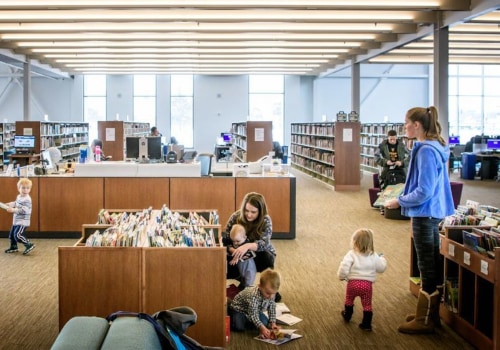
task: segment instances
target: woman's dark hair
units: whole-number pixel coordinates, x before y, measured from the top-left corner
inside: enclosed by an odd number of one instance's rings
[[[248,192],[245,196],[242,202],[238,219],[237,223],[242,225],[246,228],[248,240],[253,241],[258,240],[262,235],[265,224],[264,219],[268,214],[266,202],[264,198],[261,194],[254,192]],[[245,215],[245,208],[247,203],[258,209],[258,216],[254,221],[250,222],[247,221]]]
[[[407,113],[407,117],[413,122],[419,122],[422,126],[425,133],[425,139],[430,140],[437,140],[443,147],[446,143],[441,134],[442,128],[438,120],[438,112],[435,106],[431,106],[427,108],[421,107],[416,107],[409,109]]]

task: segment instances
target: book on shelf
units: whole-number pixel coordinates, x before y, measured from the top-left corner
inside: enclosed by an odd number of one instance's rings
[[[478,251],[479,249],[478,248],[483,246],[482,241],[482,236],[476,233],[464,230],[462,231],[463,237],[463,243],[464,247],[466,247],[474,251]]]
[[[275,345],[280,345],[296,339],[302,338],[304,336],[297,334],[295,329],[281,329],[279,330],[273,331],[273,337],[270,339],[261,338],[260,336],[255,337],[254,339]]]
[[[458,313],[458,302],[459,292],[458,283],[456,279],[447,279],[446,282],[445,287],[446,291],[445,298],[445,304],[449,310],[455,313]]]

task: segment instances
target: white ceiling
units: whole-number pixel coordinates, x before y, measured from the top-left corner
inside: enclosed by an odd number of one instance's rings
[[[0,0],[0,60],[12,66],[22,67],[23,62],[31,60],[34,73],[71,75],[76,74],[271,74],[275,73],[326,76],[353,63],[362,61],[432,63],[432,31],[435,23],[450,27],[450,63],[483,59],[484,63],[500,63],[500,12],[491,12],[500,7],[500,1],[480,0],[260,0],[78,0],[25,0]]]

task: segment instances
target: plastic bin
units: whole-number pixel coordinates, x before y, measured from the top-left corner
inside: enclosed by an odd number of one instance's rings
[[[466,152],[462,153],[462,161],[461,178],[465,179],[469,179],[473,180],[475,178],[476,168],[476,155],[473,153],[464,153]]]

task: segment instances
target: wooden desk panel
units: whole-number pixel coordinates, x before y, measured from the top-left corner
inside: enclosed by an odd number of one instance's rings
[[[39,199],[40,203],[39,211],[40,219],[40,231],[63,232],[76,232],[80,231],[83,224],[93,223],[97,222],[97,215],[104,206],[103,194],[104,192],[104,178],[52,177],[40,178],[40,195]]]
[[[169,199],[169,178],[104,178],[104,204],[103,208],[109,208],[138,209],[151,207],[158,209],[164,205],[170,206]]]
[[[293,237],[285,237],[288,238],[295,238],[295,227],[291,225],[291,219],[295,220],[295,217],[291,217],[295,215],[295,178],[261,178],[243,177],[241,178],[236,178],[236,190],[235,205],[238,209],[244,197],[248,192],[258,192],[264,196],[267,204],[269,213],[272,219],[273,227],[273,237],[276,238],[280,236],[280,233],[293,233]]]
[[[226,248],[144,248],[143,273],[144,286],[143,305],[144,312],[151,313],[179,306],[189,306],[196,311],[198,318],[197,323],[188,329],[187,334],[195,339],[203,345],[225,347],[226,286]]]
[[[39,178],[31,178],[32,184],[32,188],[30,194],[32,201],[32,206],[31,223],[27,233],[27,237],[30,238],[30,231],[39,231]],[[14,201],[19,193],[17,187],[18,177],[0,177],[1,196],[0,201],[7,203]],[[5,231],[9,232],[12,225],[13,215],[2,209],[0,212],[0,231]]]
[[[121,310],[130,311],[141,311],[141,289],[142,285],[141,274],[142,270],[141,248],[119,247],[58,247],[59,259],[59,328],[61,329],[68,320],[75,316],[97,316],[104,317],[113,312]]]
[[[235,210],[235,178],[231,177],[208,177],[204,178],[170,178],[170,209],[174,210],[183,209],[191,209],[195,210],[210,209],[217,209],[219,213],[221,226],[223,231],[230,216]]]

